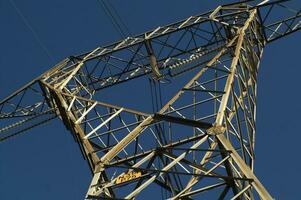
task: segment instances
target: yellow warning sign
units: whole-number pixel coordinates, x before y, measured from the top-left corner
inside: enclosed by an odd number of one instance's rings
[[[140,172],[136,172],[133,171],[129,172],[125,174],[121,175],[118,177],[117,178],[115,183],[118,184],[122,183],[138,178],[142,176],[142,173]]]

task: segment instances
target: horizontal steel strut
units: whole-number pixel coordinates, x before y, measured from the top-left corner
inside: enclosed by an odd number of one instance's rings
[[[264,46],[301,29],[300,12],[289,8],[290,1],[286,0],[262,1],[250,0],[219,6],[213,10],[169,25],[160,27],[140,35],[134,36],[104,47],[99,47],[80,55],[67,58],[8,97],[0,102],[0,141],[16,136],[30,129],[56,118],[61,120],[77,142],[93,173],[93,177],[85,199],[145,199],[145,191],[151,192],[160,188],[165,191],[166,199],[261,199],[272,200],[271,196],[254,174],[254,158],[257,82],[257,75]],[[123,100],[117,105],[100,100],[105,92],[117,93],[116,85],[126,85],[132,82],[141,85],[149,82],[151,86],[150,91],[153,99],[163,98],[162,105],[157,102],[157,108],[150,112],[151,103],[142,98],[144,111],[140,111],[133,106],[129,108],[123,104]],[[160,86],[173,95],[162,94]],[[180,88],[178,81],[184,79],[186,84]],[[282,16],[281,20],[275,20],[275,13]],[[160,194],[153,194],[154,199],[160,198]],[[122,95],[131,94],[132,91],[125,91]]]

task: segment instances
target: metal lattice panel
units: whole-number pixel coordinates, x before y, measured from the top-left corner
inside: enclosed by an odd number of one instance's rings
[[[204,14],[190,17],[184,20],[137,36],[131,37],[105,47],[100,47],[81,55],[69,57],[0,103],[0,117],[1,123],[0,140],[4,140],[49,121],[54,118],[59,117],[78,143],[94,175],[86,199],[126,199],[143,198],[144,191],[164,190],[168,199],[273,199],[253,173],[254,161],[257,74],[264,46],[268,43],[301,29],[300,12],[287,7],[288,1],[245,1],[221,6]],[[150,92],[158,93],[160,83],[168,81],[168,84],[161,86],[173,94],[161,96],[161,105],[151,106],[145,102],[144,110],[135,109],[122,105],[117,105],[100,100],[105,90],[114,93],[114,87],[132,82],[136,84],[150,83],[153,87]],[[283,8],[280,20],[275,20],[273,13]],[[186,83],[179,87],[179,79]]]

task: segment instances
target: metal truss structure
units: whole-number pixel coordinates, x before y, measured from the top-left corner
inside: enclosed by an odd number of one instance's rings
[[[0,140],[3,141],[56,118],[61,120],[77,142],[94,175],[85,199],[146,199],[145,195],[152,194],[152,199],[160,199],[162,195],[169,199],[273,199],[254,174],[254,159],[257,74],[264,47],[269,43],[301,29],[301,11],[289,8],[291,1],[283,0],[267,1],[245,1],[219,6],[213,10],[136,36],[127,38],[108,46],[100,47],[80,55],[67,58],[5,99],[0,104]],[[143,84],[150,83],[153,87],[145,90],[152,92],[156,106],[151,107],[151,102],[144,99],[140,111],[133,106],[117,105],[101,100],[106,92],[113,94],[119,86],[125,86],[130,83],[136,84],[138,91],[123,91],[122,95],[131,94],[144,90]],[[169,91],[160,98],[156,96],[162,88]],[[185,85],[179,86],[184,81]]]

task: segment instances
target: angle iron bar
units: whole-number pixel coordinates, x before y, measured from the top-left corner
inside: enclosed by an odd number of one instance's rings
[[[204,137],[204,135],[196,135],[198,136],[194,136],[181,140],[171,143],[170,143],[158,148],[159,149],[154,149],[147,151],[144,152],[139,154],[128,157],[117,161],[110,162],[111,165],[120,164],[124,162],[126,162],[130,160],[136,159],[149,153],[153,151],[159,151],[165,148],[170,148],[181,145],[191,142],[195,141]]]
[[[197,189],[194,190],[181,195],[179,196],[182,197],[187,197],[198,194],[199,193],[213,189],[227,184],[226,182],[223,182],[219,183],[212,185]]]
[[[175,117],[174,116],[159,114],[158,113],[154,114],[154,120],[160,120],[176,123],[185,125],[190,126],[197,127],[205,129],[208,129],[212,127],[212,124],[210,123],[199,121],[192,120],[183,118]]]
[[[193,176],[205,177],[212,178],[219,178],[225,180],[239,180],[251,182],[253,181],[253,179],[241,177],[234,177],[218,175],[210,174],[210,172],[214,170],[220,163],[224,162],[228,157],[225,160],[225,158],[218,163],[212,168],[208,170],[206,174],[189,173],[183,172],[168,171],[168,170],[151,169],[128,166],[114,165],[109,164],[105,164],[106,167],[111,168],[119,168],[136,170],[141,171],[149,171],[152,173],[170,173],[182,175]]]
[[[203,100],[199,101],[195,103],[184,106],[183,107],[175,108],[172,110],[164,113],[165,115],[173,113],[177,111],[178,111],[189,108],[193,106],[201,105],[201,104],[209,102],[219,98],[223,96],[222,95],[218,95],[218,96],[213,97]],[[201,120],[200,118],[199,120]]]

